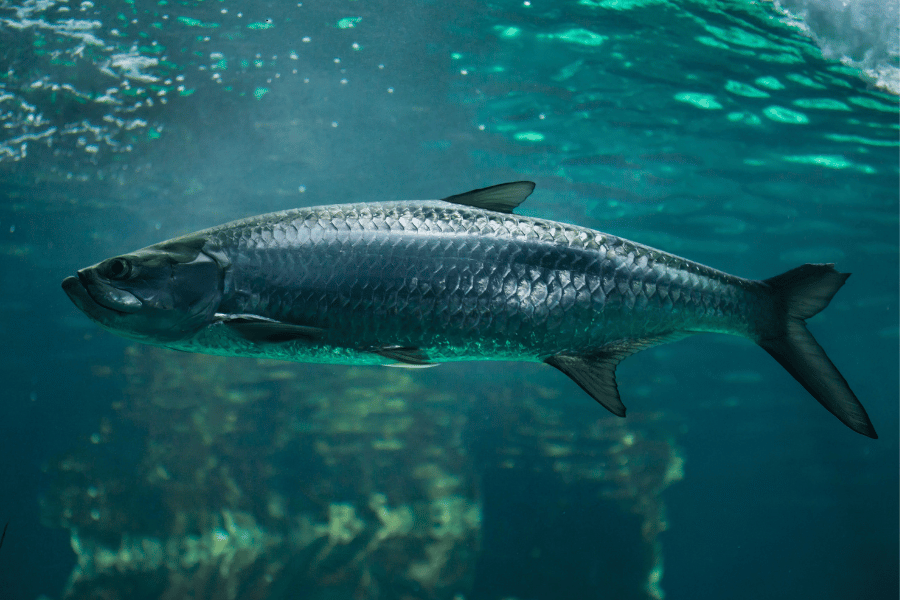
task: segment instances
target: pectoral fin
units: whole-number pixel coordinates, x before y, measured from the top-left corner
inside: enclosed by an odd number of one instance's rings
[[[216,320],[241,337],[249,341],[257,343],[281,343],[293,341],[303,341],[312,342],[318,340],[324,334],[325,330],[321,328],[291,324],[254,315],[242,314],[227,314],[217,313]]]
[[[417,367],[430,366],[429,358],[421,349],[414,347],[392,346],[381,346],[383,347],[371,348],[369,351],[402,364],[403,365],[389,365],[392,366],[404,366]]]

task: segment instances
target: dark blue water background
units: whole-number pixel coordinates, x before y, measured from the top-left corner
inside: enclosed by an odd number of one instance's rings
[[[747,341],[705,335],[634,356],[619,367],[619,387],[630,414],[662,410],[673,416],[685,461],[685,478],[665,491],[670,529],[663,536],[667,598],[897,598],[898,551],[898,100],[832,59],[766,5],[743,2],[460,2],[151,3],[134,0],[116,9],[52,4],[23,11],[1,4],[4,153],[0,158],[0,329],[3,333],[0,522],[11,521],[0,555],[0,598],[58,597],[74,564],[67,531],[40,524],[39,498],[51,487],[45,465],[91,435],[121,392],[118,371],[127,342],[100,331],[73,307],[58,287],[64,276],[108,256],[234,218],[291,207],[340,202],[441,197],[508,180],[531,179],[539,185],[522,212],[589,226],[658,247],[738,275],[765,279],[805,262],[832,262],[853,277],[810,327],[867,408],[881,439],[869,440],[843,427],[762,351]],[[615,582],[591,580],[585,555],[615,557],[614,535],[593,529],[590,504],[560,508],[539,481],[497,479],[485,482],[485,556],[472,598],[558,598],[615,595]],[[565,389],[572,404],[591,402],[557,373],[528,364],[444,365],[427,380],[442,391],[486,385],[520,388],[522,378]],[[531,523],[552,521],[554,558],[523,557]],[[101,44],[88,43],[60,22],[85,18]]]

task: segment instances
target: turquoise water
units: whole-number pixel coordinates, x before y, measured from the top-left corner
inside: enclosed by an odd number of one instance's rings
[[[4,598],[163,597],[458,598],[896,598],[898,578],[898,134],[896,14],[868,3],[790,2],[791,17],[770,3],[583,0],[579,2],[395,3],[362,0],[333,3],[127,2],[115,7],[49,1],[0,5],[0,74],[0,277],[5,401],[0,522],[10,522],[0,553],[0,587]],[[94,327],[64,296],[58,283],[77,269],[115,254],[238,217],[298,206],[350,201],[434,198],[519,178],[539,185],[521,212],[608,231],[743,276],[764,279],[806,262],[829,262],[854,275],[810,327],[866,407],[881,438],[873,441],[844,428],[758,347],[738,340],[705,335],[639,354],[620,365],[618,380],[628,419],[615,420],[555,371],[534,365],[469,363],[413,372],[215,359],[139,349]]]

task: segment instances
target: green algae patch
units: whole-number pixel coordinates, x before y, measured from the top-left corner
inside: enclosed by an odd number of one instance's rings
[[[552,34],[542,34],[538,37],[549,39],[558,40],[579,45],[591,47],[598,47],[608,38],[583,28],[577,28],[564,31],[560,33]]]
[[[254,90],[253,94],[256,99],[259,100],[269,91],[268,88],[258,87]]]
[[[555,74],[550,78],[554,81],[561,82],[572,78],[581,68],[584,62],[584,61],[580,59],[563,67]]]
[[[274,24],[270,21],[264,22],[256,22],[248,24],[247,27],[248,29],[259,30],[263,30],[273,28]]]
[[[865,108],[887,112],[896,112],[899,108],[896,106],[892,106],[882,103],[870,98],[862,97],[849,97],[848,101],[858,106]]]
[[[725,86],[725,90],[734,94],[750,98],[765,98],[770,96],[770,94],[750,85],[735,81],[729,80]]]
[[[664,4],[667,0],[579,0],[578,5],[593,8],[598,8],[616,10],[631,10],[636,8],[640,8],[658,4]]]
[[[840,101],[828,98],[816,98],[812,99],[798,99],[792,102],[792,104],[800,108],[824,110],[832,110],[847,111],[852,110],[847,105]]]
[[[780,46],[773,44],[762,36],[734,27],[727,30],[711,25],[704,25],[704,29],[719,39],[730,44],[759,49],[765,48],[770,49],[781,49]]]
[[[854,163],[839,155],[795,155],[791,156],[783,156],[782,159],[788,162],[820,166],[832,169],[845,169],[853,166]]]
[[[500,38],[512,39],[521,36],[521,29],[513,26],[505,26],[499,25],[494,27],[494,30]]]
[[[762,87],[775,91],[784,89],[785,87],[777,78],[770,76],[760,77],[755,80],[756,85]]]
[[[716,99],[714,95],[698,93],[691,92],[684,92],[674,95],[675,100],[693,105],[695,107],[707,110],[716,110],[724,108]]]
[[[753,126],[759,126],[762,122],[759,116],[747,111],[740,111],[728,113],[727,118],[730,122],[741,123]]]
[[[216,28],[220,25],[216,23],[205,23],[197,19],[189,17],[183,16],[179,16],[175,20],[184,25],[192,27],[209,28]]]
[[[819,83],[810,78],[800,74],[791,73],[786,75],[785,78],[801,85],[814,89],[827,89],[827,86]]]
[[[695,40],[700,43],[707,46],[722,49],[730,50],[732,48],[730,46],[714,38],[707,36],[700,36],[695,38]]]
[[[830,140],[840,142],[854,143],[878,147],[896,147],[900,146],[900,141],[894,140],[878,140],[855,135],[838,134],[834,133],[827,133],[824,137]]]
[[[777,122],[792,124],[805,124],[809,122],[808,118],[805,114],[782,107],[773,105],[768,107],[763,110],[763,114],[768,118]]]
[[[804,59],[799,54],[788,52],[783,52],[779,53],[766,53],[760,54],[756,57],[763,61],[772,63],[783,64],[796,64],[803,63]]]
[[[521,132],[514,135],[514,139],[518,141],[529,142],[540,142],[544,140],[545,136],[538,132],[530,132]]]
[[[347,29],[354,28],[362,21],[362,17],[346,17],[341,19],[337,22],[336,27],[340,29]]]

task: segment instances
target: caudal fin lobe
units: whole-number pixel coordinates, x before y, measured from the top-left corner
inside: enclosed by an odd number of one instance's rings
[[[864,408],[852,391],[846,381],[808,330],[805,321],[825,308],[850,275],[836,271],[833,264],[806,264],[763,282],[770,288],[775,300],[777,315],[774,331],[762,331],[756,342],[778,361],[814,398],[839,419],[853,430],[872,438],[878,437]]]

